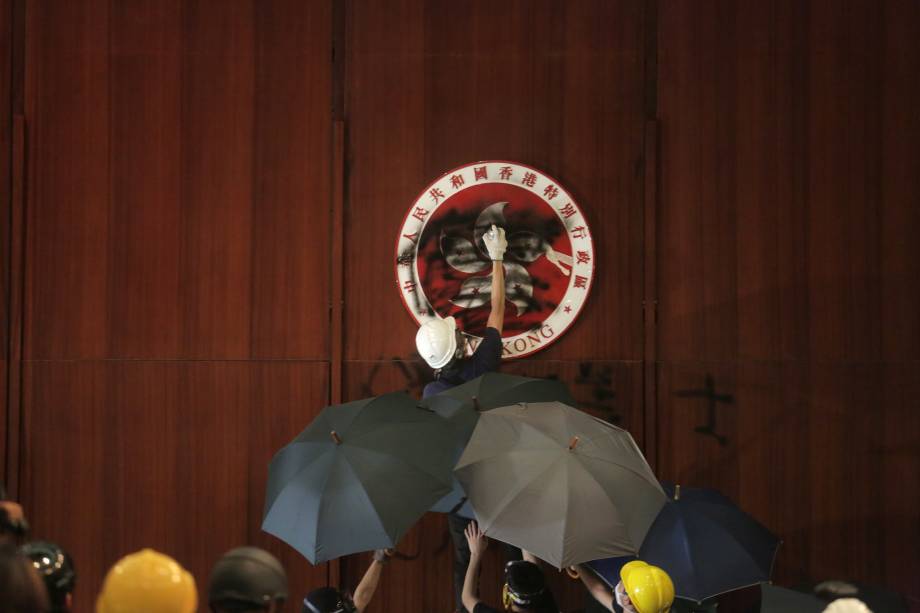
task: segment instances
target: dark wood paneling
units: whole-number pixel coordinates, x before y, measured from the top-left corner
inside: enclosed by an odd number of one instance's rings
[[[77,591],[78,609],[89,609],[105,571],[119,557],[143,547],[152,547],[174,556],[193,573],[204,595],[211,565],[226,550],[245,543],[266,546],[280,555],[288,571],[294,600],[308,586],[326,583],[326,567],[310,567],[297,552],[259,531],[268,461],[276,450],[288,442],[322,407],[328,394],[328,365],[324,363],[286,362],[264,363],[228,362],[29,362],[25,373],[27,418],[23,502],[28,510],[35,535],[61,542],[77,559],[83,589]]]
[[[920,308],[920,294],[915,283],[920,252],[903,238],[906,229],[920,226],[915,207],[907,205],[918,184],[905,174],[910,164],[898,157],[920,134],[916,121],[907,117],[903,103],[917,100],[920,92],[907,71],[916,65],[916,4],[890,3],[886,12],[875,3],[804,3],[779,1],[742,7],[730,2],[693,6],[679,3],[666,6],[661,15],[659,88],[662,125],[662,186],[661,333],[664,359],[782,359],[879,360],[889,356],[916,359],[919,340],[914,317],[898,336],[883,331],[883,313],[897,314]]]
[[[715,487],[784,539],[776,567],[776,580],[785,583],[848,577],[890,586],[906,593],[917,593],[911,578],[920,563],[920,557],[911,545],[919,536],[914,514],[920,499],[915,483],[920,466],[918,455],[920,418],[912,405],[920,390],[920,368],[916,365],[837,365],[809,363],[726,363],[675,364],[664,368],[660,379],[659,476],[689,486]],[[709,399],[687,396],[688,392],[704,390],[706,377],[711,375],[717,394],[732,395],[731,402],[718,402],[714,424],[709,420]],[[717,435],[725,437],[723,445],[713,436],[695,429],[712,424]]]
[[[915,313],[920,311],[920,250],[910,237],[919,231],[917,164],[909,149],[920,137],[920,122],[907,109],[920,103],[918,80],[920,6],[910,2],[799,2],[780,0],[762,3],[660,3],[658,95],[662,130],[659,234],[659,468],[663,477],[720,488],[785,538],[775,577],[780,581],[850,577],[917,594],[909,578],[920,570],[918,556],[903,545],[904,539],[916,541],[916,528],[904,519],[916,512],[917,498],[898,489],[892,475],[917,473],[916,418],[908,413],[905,400],[913,391],[920,338]],[[706,375],[712,375],[717,391],[734,395],[734,403],[717,408],[717,432],[728,437],[726,446],[694,428],[708,424],[707,400],[675,396],[678,390],[704,390]],[[900,422],[912,435],[887,429]]]
[[[331,24],[333,3],[320,1],[285,0],[253,3],[256,17],[255,185],[253,199],[252,327],[251,350],[254,357],[296,357],[329,358],[330,249],[332,242],[330,206],[331,192]],[[343,263],[336,261],[331,264],[340,269]]]
[[[5,16],[0,22],[0,245],[10,245],[10,231],[12,160],[12,123],[11,119],[12,81],[11,66],[13,32],[12,25],[12,0],[0,0],[0,15]],[[6,476],[7,457],[7,416],[8,406],[7,387],[9,343],[9,319],[8,300],[10,284],[10,252],[3,247],[0,251],[0,481],[4,481]]]
[[[538,359],[641,359],[642,234],[643,80],[643,4],[639,2],[596,2],[573,4],[545,2],[476,3],[472,5],[418,0],[378,7],[355,2],[348,5],[346,97],[349,163],[346,227],[346,357],[352,360],[411,354],[414,327],[394,289],[393,248],[398,228],[413,199],[429,182],[452,167],[480,159],[513,159],[536,166],[560,180],[576,195],[593,227],[599,280],[577,325]],[[391,333],[378,333],[384,320]]]
[[[225,357],[245,355],[249,353],[251,313],[253,193],[255,68],[255,39],[252,4],[240,2],[203,1],[185,5],[182,17],[183,44],[182,89],[181,95],[183,155],[180,179],[183,208],[180,223],[179,251],[182,262],[180,277],[181,337],[190,357],[218,356]]]
[[[325,328],[329,295],[329,124],[330,70],[328,64],[330,5],[324,2],[196,2],[143,2],[127,3],[30,3],[29,97],[33,147],[33,189],[30,195],[28,279],[29,289],[27,356],[35,358],[321,358],[329,355]]]
[[[109,101],[110,68],[108,48],[109,14],[107,1],[95,0],[75,3],[31,2],[27,4],[26,112],[30,120],[29,142],[30,180],[26,246],[26,312],[23,356],[104,356],[107,340],[105,296],[108,290],[110,169],[109,132]]]
[[[181,116],[182,15],[179,2],[151,2],[111,3],[110,84],[109,184],[97,186],[102,195],[109,188],[111,231],[107,246],[110,254],[106,275],[110,288],[102,298],[108,311],[106,356],[142,357],[147,356],[169,357],[180,355],[180,302],[179,298],[181,215],[182,205],[180,179],[182,165]],[[50,348],[38,356],[61,356]],[[36,330],[36,345],[44,337],[42,330]],[[34,222],[42,226],[46,219],[36,218]]]

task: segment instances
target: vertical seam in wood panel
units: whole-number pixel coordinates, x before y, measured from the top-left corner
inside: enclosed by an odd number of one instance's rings
[[[344,108],[345,104],[345,48],[346,6],[344,0],[333,0],[331,13],[330,78],[331,155],[332,159],[331,176],[331,234],[332,238],[330,268],[330,331],[329,340],[330,346],[329,391],[331,403],[342,403],[344,334],[343,318],[344,302],[344,246],[345,134]],[[327,563],[327,585],[341,585],[345,577],[345,566],[344,557]]]
[[[658,50],[659,24],[658,0],[646,0],[644,7],[643,31],[644,37],[644,105],[646,122],[644,126],[643,205],[643,334],[643,390],[642,407],[644,451],[653,469],[657,470],[660,463],[658,448],[658,416],[657,412],[658,378],[657,348],[658,278],[657,245],[659,136],[660,126],[658,119]]]
[[[10,209],[9,322],[9,362],[7,368],[7,388],[6,477],[9,494],[15,499],[21,499],[20,485],[23,462],[22,454],[26,446],[22,444],[24,433],[22,391],[23,281],[24,277],[25,189],[26,156],[25,129],[25,118],[20,114],[16,114],[12,121],[13,150],[11,169]]]

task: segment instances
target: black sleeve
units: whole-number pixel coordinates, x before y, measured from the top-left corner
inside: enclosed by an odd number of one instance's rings
[[[501,335],[497,329],[493,327],[487,327],[483,336],[483,340],[479,345],[471,358],[474,372],[473,377],[498,370],[501,361],[502,347],[502,339]]]
[[[497,610],[479,601],[474,608],[472,613],[500,613]]]

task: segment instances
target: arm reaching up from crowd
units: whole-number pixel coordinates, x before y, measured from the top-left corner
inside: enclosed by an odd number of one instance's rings
[[[373,559],[370,566],[365,573],[354,594],[353,600],[358,613],[362,613],[369,604],[378,586],[383,566],[388,562],[393,551],[384,549],[379,549],[374,552]]]
[[[473,611],[480,600],[478,596],[478,577],[482,556],[488,544],[488,540],[479,527],[476,521],[472,521],[468,525],[465,532],[470,551],[470,560],[466,572],[462,593],[463,606],[469,611]]]

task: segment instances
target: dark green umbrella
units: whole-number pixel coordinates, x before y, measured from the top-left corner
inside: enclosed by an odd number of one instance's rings
[[[400,537],[438,500],[451,490],[454,433],[444,420],[429,410],[418,407],[417,401],[400,392],[325,408],[303,432],[275,455],[270,465],[265,508],[262,528],[295,548],[314,564],[352,553],[395,546]]]
[[[453,429],[455,435],[454,446],[454,461],[459,460],[478,421],[480,412],[522,402],[547,402],[556,401],[574,407],[575,402],[565,385],[557,380],[525,377],[498,373],[487,373],[468,382],[441,392],[426,399],[422,402],[448,421]],[[455,479],[452,491],[430,509],[435,512],[455,512],[464,517],[473,518],[472,510],[459,483]]]

